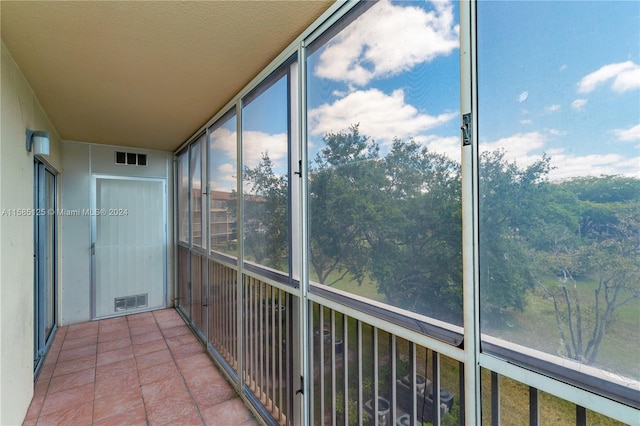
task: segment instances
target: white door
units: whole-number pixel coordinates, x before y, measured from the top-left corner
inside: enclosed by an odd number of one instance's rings
[[[92,263],[93,267],[93,317],[98,318],[131,313],[165,306],[166,272],[166,214],[165,179],[141,179],[95,176],[93,182],[94,186],[95,204],[90,213],[93,219]]]

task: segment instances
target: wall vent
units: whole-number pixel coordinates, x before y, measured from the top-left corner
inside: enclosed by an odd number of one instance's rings
[[[115,153],[115,163],[121,165],[128,165],[147,166],[147,155],[145,154],[124,152],[119,151]]]
[[[148,293],[143,294],[135,295],[130,296],[118,297],[114,299],[114,308],[115,312],[120,312],[132,309],[136,309],[140,308],[147,307],[148,303]]]

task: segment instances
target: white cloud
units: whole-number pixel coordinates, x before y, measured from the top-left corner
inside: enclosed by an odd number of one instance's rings
[[[459,27],[455,23],[452,2],[437,1],[433,3],[434,10],[428,12],[416,6],[402,6],[391,4],[390,0],[383,0],[373,6],[329,42],[325,50],[321,53],[315,74],[320,77],[351,84],[364,85],[375,78],[388,77],[410,69],[418,64],[430,61],[439,56],[449,54],[459,47]]]
[[[258,131],[243,131],[243,163],[245,167],[252,168],[256,167],[259,163],[264,153],[268,153],[273,166],[273,172],[277,175],[285,175],[288,170],[287,162],[288,158],[287,153],[288,145],[286,133],[274,134],[269,134]],[[252,185],[247,181],[243,181],[243,191],[247,193],[252,193]]]
[[[518,97],[517,99],[519,103],[521,103],[526,102],[529,96],[529,92],[527,91],[523,91]]]
[[[236,189],[235,180],[236,182],[236,165],[229,162],[236,158],[237,152],[236,153],[237,133],[225,128],[217,128],[210,136],[212,151],[212,162],[214,166],[222,161],[223,164],[218,165],[212,179],[211,185],[214,190],[229,192]]]
[[[273,135],[258,131],[245,131],[243,134],[243,142],[245,149],[243,153],[244,159],[244,164],[249,167],[254,167],[259,163],[263,153],[268,152],[271,159],[276,167],[282,168],[286,168],[287,154],[287,135],[284,133]],[[221,151],[221,154],[229,158],[236,158],[237,133],[224,128],[219,128],[211,134],[211,143],[214,151]],[[224,172],[223,169],[235,175],[235,167],[230,164],[219,166],[219,171]],[[233,166],[233,170],[227,168]]]
[[[640,157],[631,158],[616,154],[596,154],[580,156],[565,153],[563,149],[551,155],[551,165],[553,168],[549,174],[550,180],[561,180],[581,176],[619,175],[640,177],[640,169],[637,164],[640,164]]]
[[[481,143],[481,151],[493,151],[499,149],[503,150],[507,160],[514,161],[521,167],[526,167],[540,159],[544,151],[550,156],[550,164],[552,168],[549,173],[549,178],[554,181],[583,176],[619,175],[640,177],[640,156],[630,157],[617,154],[605,154],[577,155],[566,152],[564,148],[544,148],[549,139],[547,134],[539,132],[531,132],[527,133],[519,133],[493,142]]]
[[[567,69],[569,67],[565,64],[563,64],[559,69],[559,71],[563,71]]]
[[[582,78],[578,84],[578,93],[588,93],[593,91],[601,84],[605,83],[610,80],[613,80],[611,87],[616,93],[621,93],[640,88],[640,66],[631,61],[616,63],[606,65]]]
[[[226,163],[217,167],[216,171],[214,174],[213,179],[211,183],[212,190],[229,192],[236,189],[236,177],[237,177],[235,164]]]
[[[555,104],[545,107],[545,112],[551,113],[554,112],[559,111],[561,108],[562,107],[558,104]]]
[[[229,183],[235,183],[236,179],[236,165],[234,164],[226,163],[219,166],[218,169],[222,181]]]
[[[218,168],[219,172],[226,175],[231,173],[235,173],[236,169],[236,167],[234,164],[226,163],[221,165]]]
[[[532,164],[540,158],[539,154],[533,153],[534,151],[539,152],[544,146],[547,140],[545,133],[537,132],[520,133],[491,142],[481,143],[480,147],[482,151],[488,151],[503,150],[507,159],[511,161],[516,161],[520,166],[525,167]]]
[[[640,140],[640,124],[626,129],[615,129],[612,131],[620,141],[631,141]]]
[[[287,134],[283,133],[273,135],[258,131],[245,131],[243,134],[243,146],[244,144],[243,157],[244,165],[251,168],[257,166],[261,159],[263,154],[268,152],[269,157],[274,166],[274,171],[282,173],[282,169],[287,170],[287,151],[288,147]]]
[[[572,108],[579,110],[583,108],[588,102],[588,100],[584,99],[576,99],[571,103]]]
[[[236,158],[237,133],[228,129],[224,128],[217,128],[210,136],[211,143],[213,151],[222,151],[226,155],[232,158]]]
[[[445,123],[460,116],[458,112],[443,113],[436,116],[421,113],[413,106],[405,102],[403,89],[394,90],[390,96],[377,89],[370,89],[365,91],[356,91],[341,99],[337,100],[332,104],[324,104],[308,112],[308,126],[312,135],[323,135],[330,132],[346,131],[351,125],[360,124],[360,130],[362,134],[372,137],[380,144],[390,143],[396,137],[403,139],[415,137],[428,130]]]
[[[622,73],[617,76],[612,84],[612,89],[616,92],[621,93],[629,91],[640,88],[640,65],[635,65],[634,63],[635,67],[634,68]]]
[[[527,125],[529,125],[533,123],[533,121],[529,119],[522,119],[524,120],[520,120],[520,124]]]
[[[415,139],[418,142],[427,147],[429,151],[436,153],[445,155],[460,164],[461,159],[461,148],[460,146],[461,142],[459,136],[442,137],[433,135],[423,137],[419,137]]]
[[[569,132],[565,130],[561,130],[550,128],[545,128],[544,131],[553,136],[565,136],[569,134]]]

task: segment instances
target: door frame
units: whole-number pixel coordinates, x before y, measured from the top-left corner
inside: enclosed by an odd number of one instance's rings
[[[95,173],[91,175],[90,194],[90,208],[89,212],[90,220],[90,277],[91,282],[90,287],[90,316],[91,320],[102,319],[122,316],[134,313],[140,313],[165,308],[167,304],[168,260],[167,256],[168,252],[168,229],[167,178],[162,178],[131,176],[127,176]],[[97,317],[96,300],[97,291],[96,272],[95,246],[97,234],[96,219],[96,206],[97,196],[96,185],[98,179],[122,180],[127,181],[137,181],[158,182],[163,184],[162,216],[163,220],[163,280],[162,299],[163,303],[160,307],[156,306],[138,310]]]
[[[34,231],[33,235],[34,249],[34,322],[33,326],[34,334],[34,378],[38,374],[57,330],[58,322],[58,224],[57,216],[58,202],[58,172],[43,161],[34,158]],[[51,306],[47,306],[45,286],[48,278],[52,279],[50,291],[52,296]],[[47,308],[52,309],[53,323],[47,336],[45,329],[45,323],[48,313]],[[51,277],[47,277],[46,251],[50,247],[52,251],[50,260],[51,264]],[[49,194],[47,186],[47,173],[53,177],[53,194]],[[47,238],[48,217],[53,217],[51,240]],[[52,197],[53,207],[49,208],[47,204],[48,196]]]

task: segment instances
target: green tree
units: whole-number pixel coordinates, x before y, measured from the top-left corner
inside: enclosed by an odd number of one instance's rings
[[[457,323],[462,322],[460,170],[458,164],[441,155],[433,154],[413,140],[403,141],[396,139],[386,156],[380,157],[380,150],[374,140],[360,134],[356,124],[347,132],[329,133],[323,138],[324,146],[317,155],[310,176],[309,188],[311,264],[320,283],[332,285],[349,275],[359,282],[366,276],[376,281],[378,290],[393,305]]]
[[[288,176],[276,174],[273,169],[273,164],[267,152],[264,152],[258,165],[254,168],[244,168],[244,180],[248,188],[244,195],[245,235],[245,253],[247,257],[272,268],[280,270],[288,269],[289,237]]]
[[[363,279],[370,251],[368,240],[372,222],[379,222],[376,218],[381,213],[375,199],[380,197],[380,190],[384,185],[384,177],[379,166],[379,149],[375,141],[359,133],[358,125],[350,126],[349,132],[328,133],[323,138],[324,146],[317,155],[309,173],[309,215],[310,237],[310,261],[318,281],[322,284],[332,285],[344,278],[349,274],[360,283]]]
[[[603,175],[598,177],[578,177],[557,185],[562,189],[575,195],[581,204],[580,236],[592,239],[605,239],[609,237],[618,223],[618,214],[622,213],[633,207],[634,203],[640,202],[640,183],[637,178],[618,176]]]
[[[614,215],[611,223],[607,224],[608,231],[604,236],[597,228],[591,228],[591,235],[583,233],[580,241],[566,244],[556,241],[555,250],[540,253],[541,262],[560,280],[557,287],[546,286],[540,283],[545,295],[553,301],[556,323],[562,342],[562,352],[568,357],[582,362],[591,364],[596,361],[603,340],[616,312],[620,307],[640,299],[640,205],[637,201],[632,201]],[[587,296],[581,288],[588,279],[596,282],[592,297]],[[620,204],[615,202],[602,204]]]
[[[535,272],[531,268],[535,255],[528,240],[532,237],[531,231],[538,229],[537,213],[544,204],[549,167],[549,157],[545,156],[527,167],[523,168],[505,158],[503,151],[484,152],[480,157],[479,165],[480,187],[480,268],[481,302],[485,319],[494,320],[501,320],[503,311],[513,309],[520,311],[524,310],[526,293],[536,286]]]
[[[369,240],[371,251],[369,267],[380,291],[397,306],[455,323],[462,323],[462,285],[460,171],[459,165],[445,156],[433,153],[412,140],[406,142],[396,139],[389,153],[385,156],[383,164],[387,182],[383,199],[379,205],[384,212]]]
[[[575,178],[563,183],[562,186],[576,195],[582,201],[588,201],[601,204],[619,202],[623,202],[640,199],[640,186],[637,178],[619,176],[605,175],[597,177],[581,177]]]

